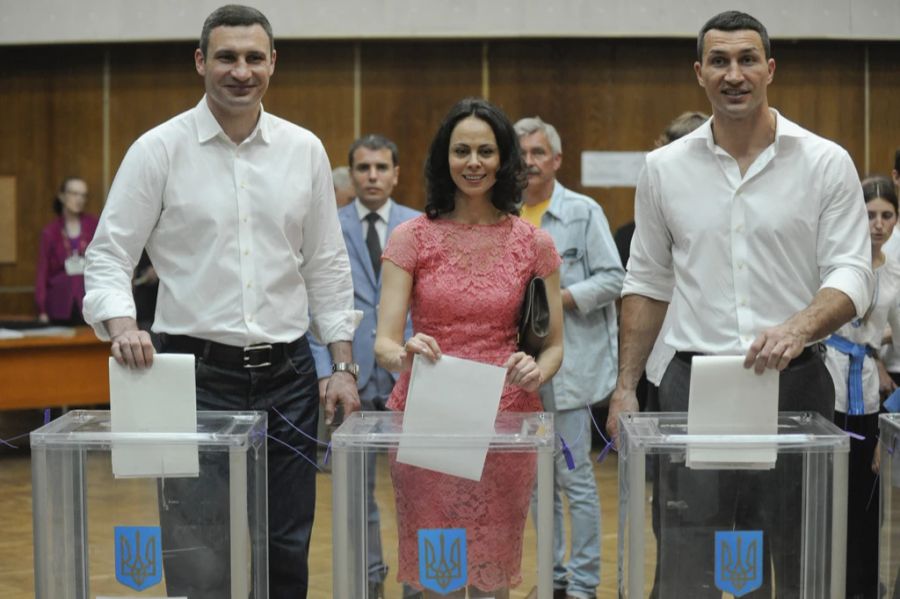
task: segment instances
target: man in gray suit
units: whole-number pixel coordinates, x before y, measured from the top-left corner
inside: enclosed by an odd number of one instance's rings
[[[338,211],[341,226],[351,265],[355,302],[355,308],[364,314],[353,340],[353,355],[359,365],[357,379],[362,410],[383,410],[395,382],[396,375],[376,365],[374,352],[377,306],[380,300],[381,282],[381,254],[390,234],[397,225],[422,213],[392,201],[391,195],[399,176],[398,151],[395,143],[380,135],[369,134],[358,139],[351,145],[349,152],[350,174],[357,197],[349,204]],[[382,559],[379,512],[374,499],[375,452],[369,452],[367,472],[369,597],[383,598],[383,583],[388,570]],[[314,344],[313,348],[321,389],[325,390],[331,372],[331,360],[325,348]],[[411,326],[408,322],[406,337],[411,336]]]

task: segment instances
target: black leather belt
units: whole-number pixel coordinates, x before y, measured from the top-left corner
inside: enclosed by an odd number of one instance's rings
[[[800,355],[791,360],[787,367],[790,368],[803,365],[813,359],[821,359],[825,351],[825,346],[821,343],[816,343],[804,348]],[[710,355],[699,352],[679,351],[675,353],[675,358],[690,365],[694,356],[699,356]]]
[[[289,343],[262,343],[244,347],[233,346],[189,336],[162,334],[161,341],[163,351],[173,353],[189,353],[210,363],[233,368],[244,368],[249,369],[264,368],[281,363],[295,351],[303,337]]]

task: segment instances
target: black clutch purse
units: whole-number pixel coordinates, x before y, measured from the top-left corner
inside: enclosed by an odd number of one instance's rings
[[[549,303],[547,295],[546,284],[543,278],[535,276],[527,285],[519,324],[518,337],[518,345],[520,350],[536,357],[540,352],[549,333],[550,323]]]

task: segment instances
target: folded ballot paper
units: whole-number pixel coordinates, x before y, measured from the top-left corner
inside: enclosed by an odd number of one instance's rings
[[[687,430],[688,435],[738,436],[731,443],[687,443],[686,466],[697,469],[769,469],[775,466],[777,450],[775,442],[762,446],[755,444],[751,447],[741,446],[739,436],[754,435],[777,435],[779,372],[768,368],[761,376],[743,366],[744,356],[695,356],[692,361]]]
[[[152,367],[144,369],[131,369],[119,365],[113,358],[109,359],[110,406],[111,429],[113,433],[197,433],[197,424],[194,356],[190,354],[155,354]],[[141,442],[112,443],[112,467],[115,478],[136,477],[197,477],[199,472],[198,449],[195,442],[163,443]]]
[[[403,421],[403,432],[398,447],[396,461],[476,481],[480,481],[506,376],[505,368],[444,355],[434,363],[416,354],[413,364]]]

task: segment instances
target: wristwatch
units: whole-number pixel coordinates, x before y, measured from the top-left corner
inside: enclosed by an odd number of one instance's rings
[[[352,375],[356,379],[358,380],[359,372],[359,366],[357,363],[343,362],[332,363],[332,373],[342,372],[346,372]]]

